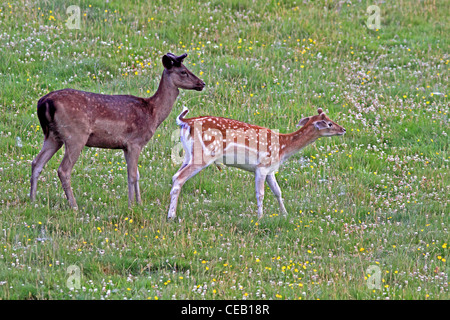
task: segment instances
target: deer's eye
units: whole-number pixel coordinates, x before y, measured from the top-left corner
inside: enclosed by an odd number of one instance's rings
[[[182,76],[183,75],[187,75],[187,72],[183,70],[184,71],[181,71]]]
[[[331,127],[334,125],[330,122],[329,124],[328,122],[328,126]]]

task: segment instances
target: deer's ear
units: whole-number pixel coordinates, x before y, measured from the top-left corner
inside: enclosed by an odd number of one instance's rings
[[[162,62],[164,67],[167,69],[171,69],[173,66],[173,61],[169,56],[165,55],[162,58]]]
[[[296,126],[298,127],[303,126],[310,120],[310,117],[304,117],[306,118],[302,118]]]
[[[187,53],[185,53],[177,57],[177,60],[181,62],[183,62],[183,60],[187,57]]]
[[[325,120],[320,120],[318,121],[317,121],[313,123],[315,127],[319,130],[327,129],[329,127]]]

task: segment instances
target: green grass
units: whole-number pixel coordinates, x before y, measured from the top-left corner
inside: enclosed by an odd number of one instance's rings
[[[0,299],[408,299],[448,299],[449,154],[448,141],[449,7],[445,1],[392,1],[380,4],[381,26],[378,31],[366,28],[368,2],[339,4],[328,1],[259,1],[185,1],[177,3],[78,1],[81,11],[81,30],[71,30],[66,27],[68,1],[15,1],[0,4],[0,250]],[[182,91],[172,113],[145,148],[139,158],[143,206],[127,207],[126,167],[122,151],[85,148],[72,173],[72,185],[80,210],[70,210],[56,172],[63,155],[62,148],[46,166],[38,184],[37,202],[31,204],[28,198],[31,162],[42,147],[43,135],[36,114],[36,101],[47,92],[67,87],[110,94],[152,95],[157,88],[162,70],[161,57],[165,52],[188,53],[185,64],[208,84],[203,92]],[[179,168],[169,157],[177,141],[170,138],[177,127],[174,120],[184,104],[190,109],[190,116],[211,115],[224,116],[291,133],[300,118],[314,114],[319,106],[347,130],[346,136],[320,139],[287,161],[277,174],[289,215],[280,215],[277,202],[266,186],[265,216],[257,221],[253,176],[241,170],[208,168],[184,185],[179,203],[177,221],[166,222],[172,176]],[[70,290],[67,285],[69,266],[79,267],[81,288]],[[369,267],[378,267],[381,273],[380,289],[368,289]]]

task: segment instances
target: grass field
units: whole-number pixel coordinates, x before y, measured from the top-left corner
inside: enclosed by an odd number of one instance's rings
[[[44,1],[13,1],[0,3],[0,299],[436,299],[448,299],[449,162],[449,64],[450,4],[445,0],[403,1],[253,1],[245,0],[177,1]],[[43,135],[36,113],[37,99],[51,91],[67,87],[109,94],[129,94],[148,97],[156,91],[162,71],[161,56],[168,52],[189,54],[184,64],[208,84],[203,92],[182,91],[172,112],[143,151],[139,161],[143,204],[128,210],[126,167],[122,151],[85,148],[73,171],[72,185],[80,210],[70,210],[56,172],[63,155],[63,148],[49,162],[39,179],[37,201],[31,204],[28,197],[31,162],[42,147]],[[171,160],[172,149],[178,144],[175,119],[185,105],[191,110],[189,116],[212,115],[229,117],[284,132],[294,132],[298,120],[323,108],[331,118],[348,130],[345,136],[320,139],[283,164],[277,175],[289,215],[280,215],[277,201],[266,187],[265,216],[257,221],[253,174],[231,168],[220,171],[211,166],[187,182],[181,193],[176,221],[166,222],[172,176],[180,166]],[[68,29],[66,9],[70,5],[80,6],[80,29]],[[367,7],[378,3],[381,24],[378,29],[369,29]]]

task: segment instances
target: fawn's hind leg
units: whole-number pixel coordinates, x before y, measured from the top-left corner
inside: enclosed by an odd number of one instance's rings
[[[190,164],[183,165],[182,169],[181,169],[174,175],[173,180],[173,185],[170,194],[171,196],[171,200],[168,215],[168,219],[174,218],[176,215],[176,209],[179,195],[182,187],[186,181],[194,176],[204,168],[207,166],[201,165],[189,163]]]

